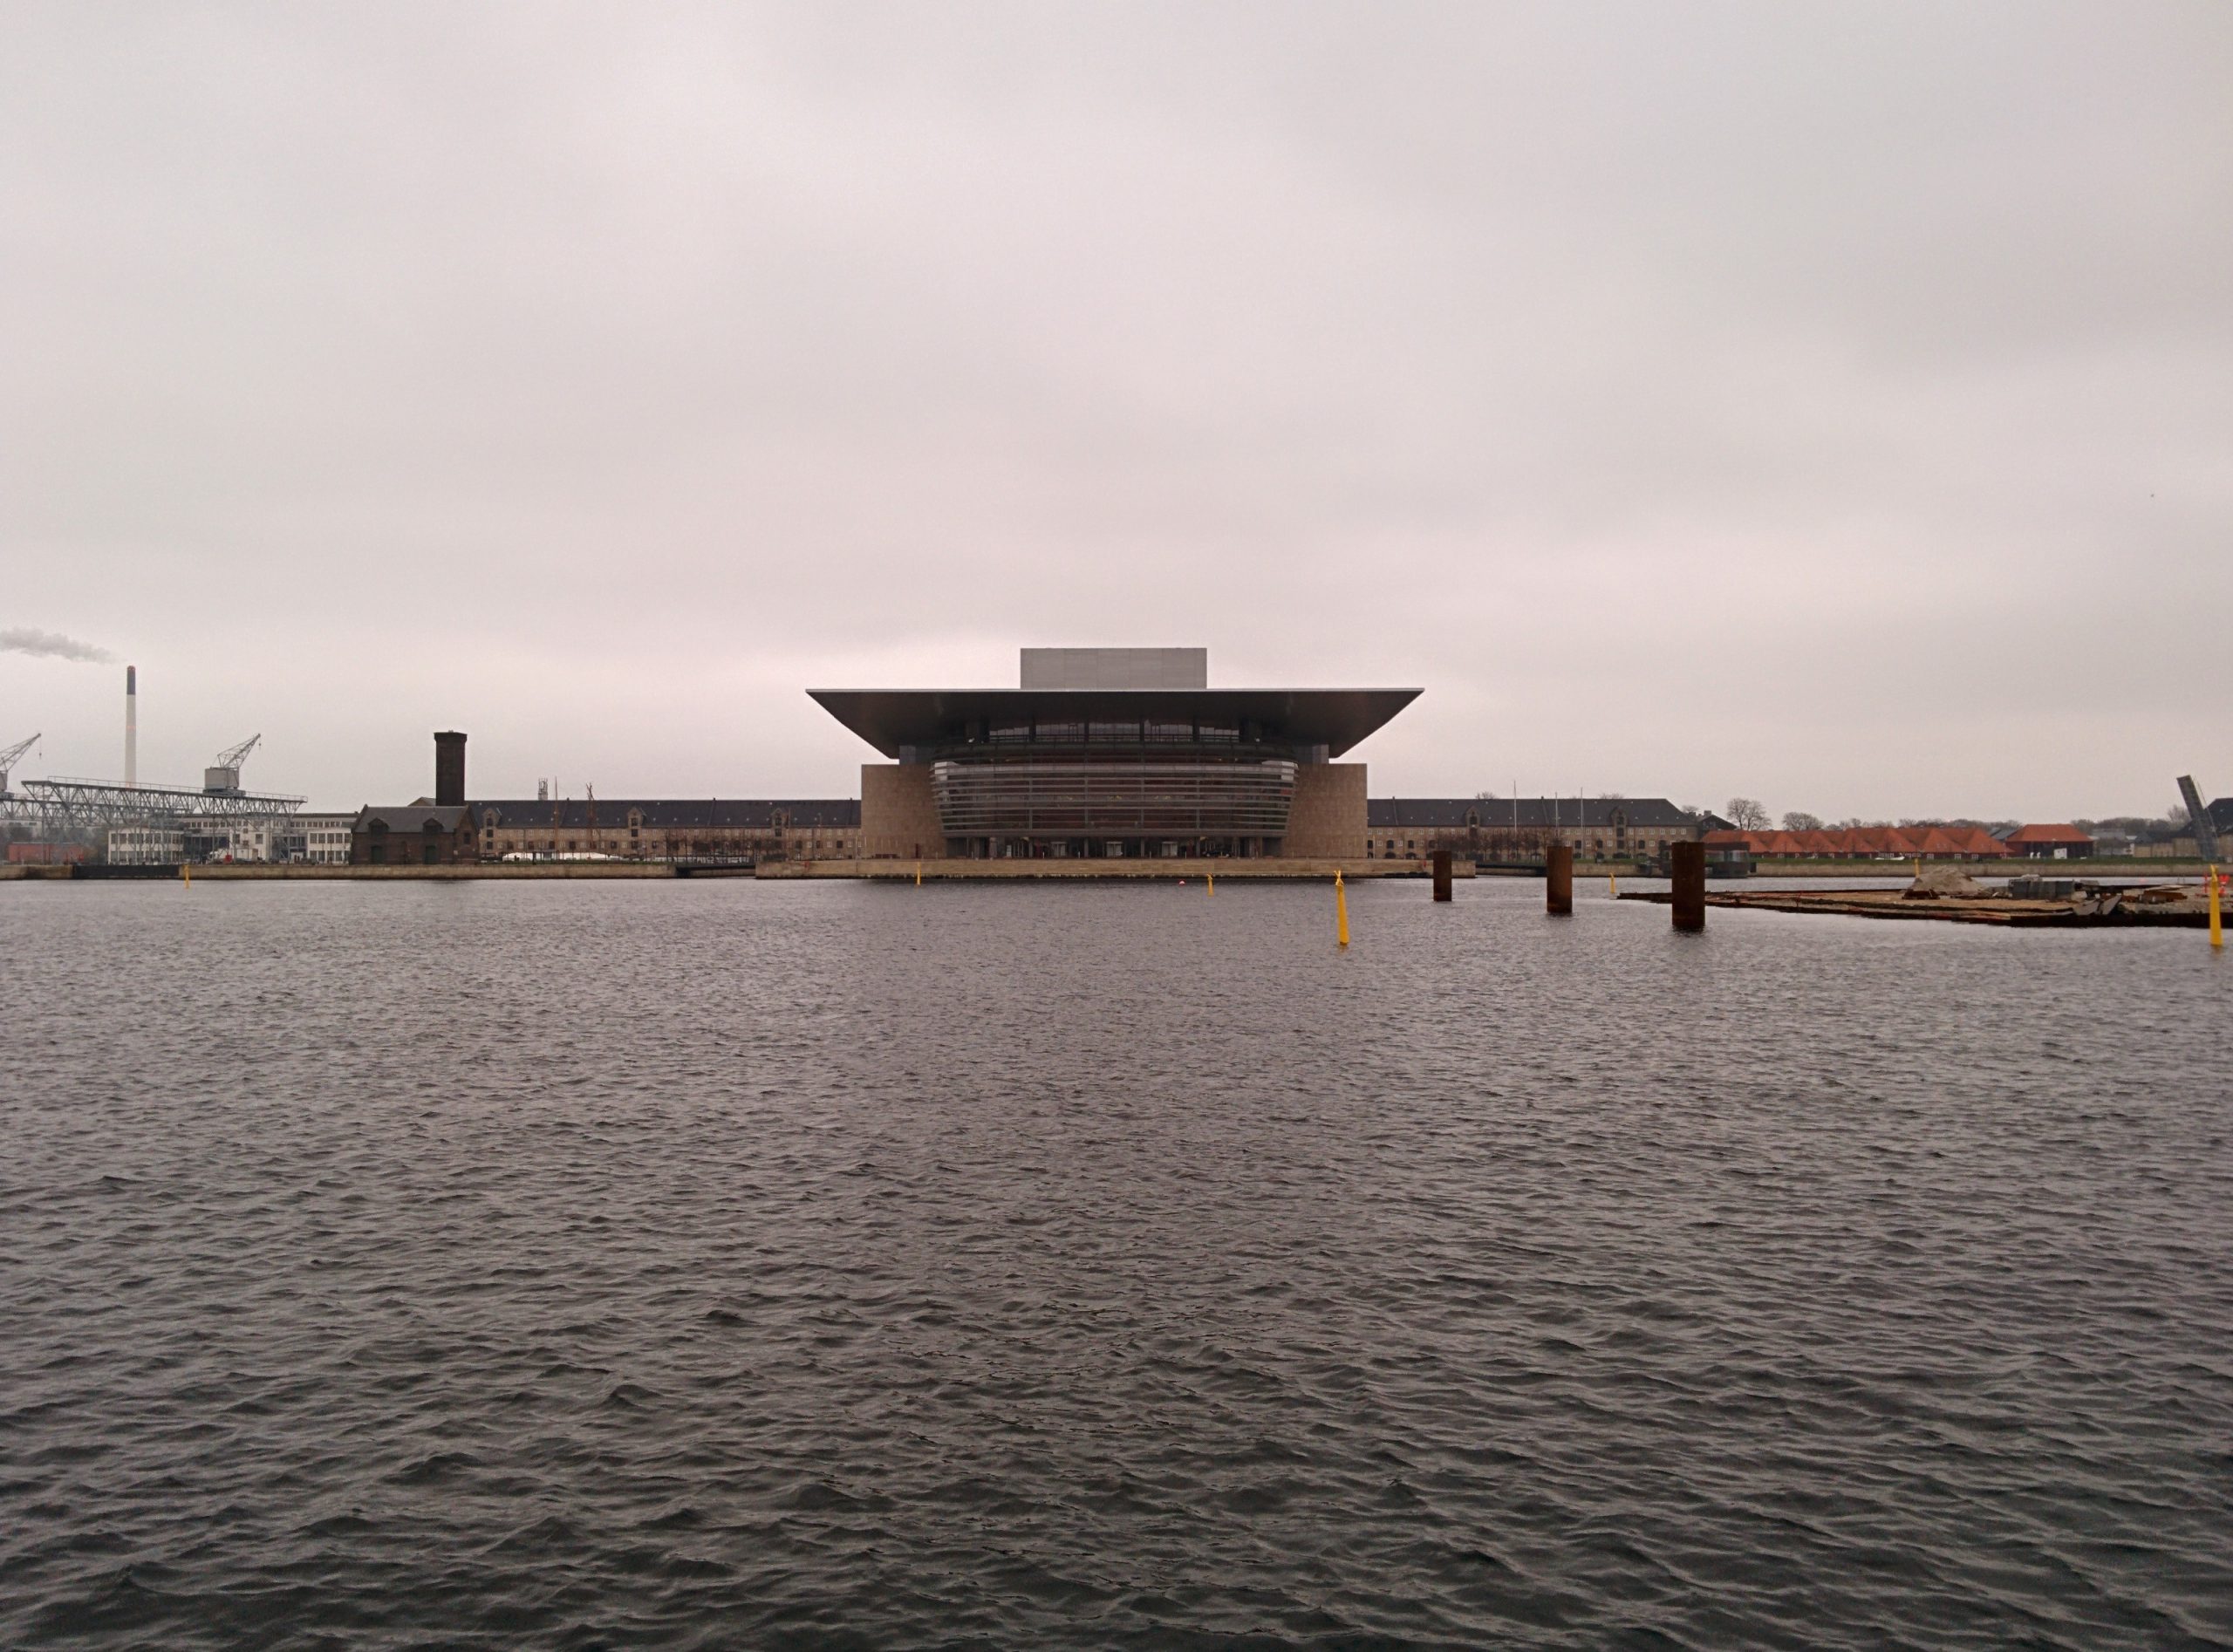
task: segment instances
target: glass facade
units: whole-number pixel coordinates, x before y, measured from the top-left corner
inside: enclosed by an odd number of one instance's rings
[[[932,790],[945,836],[970,857],[1220,855],[1276,854],[1294,793],[1296,763],[1287,760],[1233,761],[1106,757],[1098,759],[1049,756],[1045,759],[939,761],[932,765]]]

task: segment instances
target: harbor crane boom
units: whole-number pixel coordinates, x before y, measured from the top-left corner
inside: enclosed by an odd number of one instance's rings
[[[260,733],[219,754],[215,767],[237,770],[261,740]]]
[[[8,795],[9,775],[15,764],[42,736],[36,732],[33,735],[10,747],[0,750],[0,797]]]

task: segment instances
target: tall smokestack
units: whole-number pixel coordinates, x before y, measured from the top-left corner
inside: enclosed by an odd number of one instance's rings
[[[436,755],[435,802],[438,807],[462,806],[465,802],[465,734],[453,730],[435,733]]]
[[[128,785],[136,783],[136,666],[127,665],[126,693],[125,749],[125,782]]]

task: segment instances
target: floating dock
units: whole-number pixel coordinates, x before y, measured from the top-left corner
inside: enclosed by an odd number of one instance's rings
[[[2063,898],[2026,898],[1996,892],[1973,896],[1919,895],[1905,890],[1709,891],[1704,898],[1708,906],[1874,918],[1935,920],[2014,928],[2207,927],[2209,920],[2204,884],[2088,889]],[[1622,892],[1621,900],[1667,904],[1672,896],[1664,891]]]

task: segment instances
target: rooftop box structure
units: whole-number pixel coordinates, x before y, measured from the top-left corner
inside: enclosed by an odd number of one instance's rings
[[[1026,691],[1111,689],[1157,689],[1207,690],[1207,648],[1190,647],[1141,648],[1026,648],[1021,650],[1021,686]]]
[[[1362,857],[1365,840],[1364,767],[1335,762],[1417,697],[1418,688],[1210,688],[1204,648],[1024,650],[1019,688],[812,691],[812,699],[893,763],[863,768],[862,851],[869,857],[1110,857],[1199,856]]]

